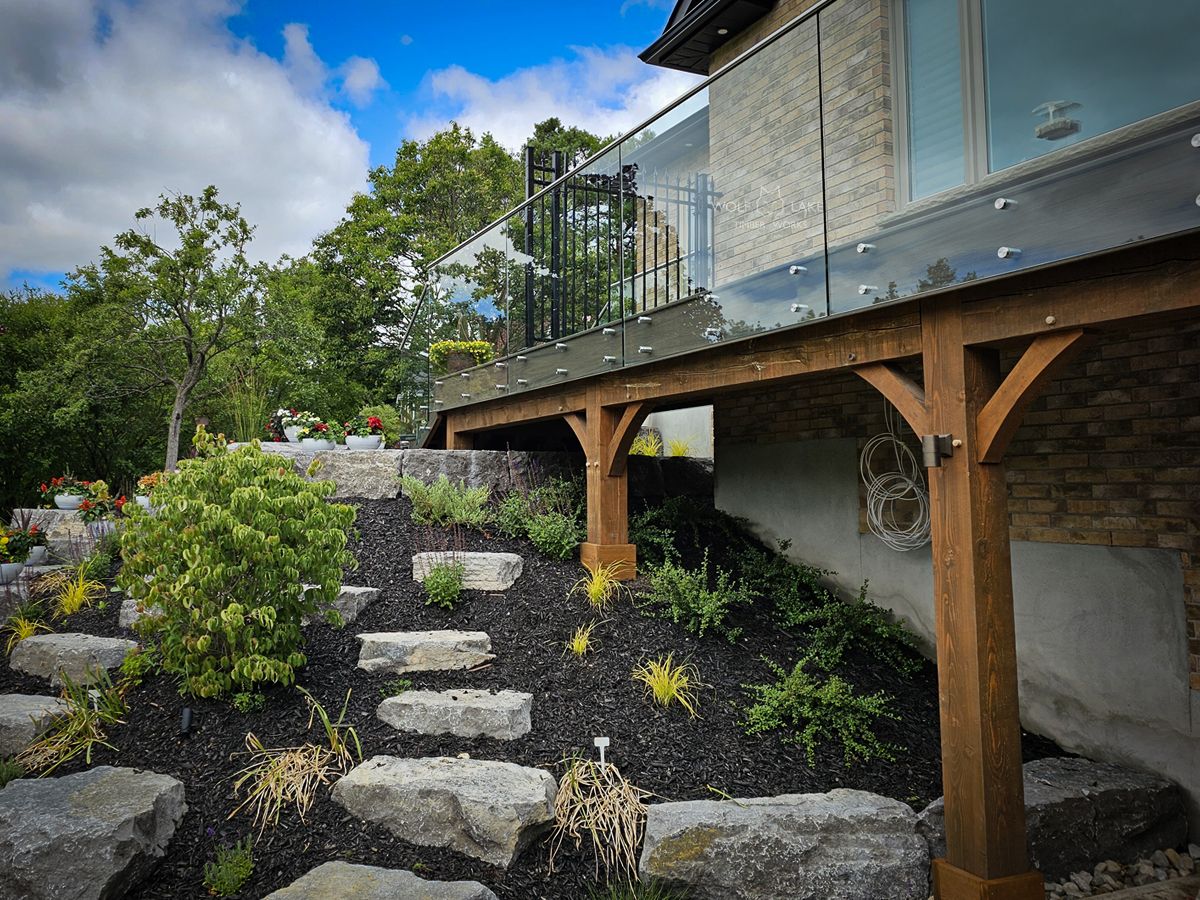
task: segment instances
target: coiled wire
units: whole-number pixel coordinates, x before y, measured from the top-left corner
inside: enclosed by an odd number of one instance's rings
[[[921,466],[916,456],[899,435],[900,420],[898,412],[888,403],[885,412],[887,431],[867,440],[860,457],[860,474],[866,487],[866,503],[868,527],[889,548],[902,552],[919,549],[930,542],[930,515],[929,496]],[[912,516],[905,515],[902,521],[897,514],[902,503],[906,509],[916,509]],[[876,465],[877,458],[891,454],[889,458]],[[886,464],[889,470],[876,473],[876,469],[883,469]]]

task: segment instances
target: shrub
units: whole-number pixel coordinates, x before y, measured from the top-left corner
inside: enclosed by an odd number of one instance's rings
[[[459,600],[462,591],[465,570],[462,563],[452,562],[442,562],[431,567],[424,580],[423,585],[427,595],[426,605],[437,605],[451,611]]]
[[[381,420],[383,426],[384,440],[385,446],[397,443],[404,434],[404,428],[399,413],[392,405],[365,406],[359,411],[358,416],[364,419],[374,416]]]
[[[507,537],[514,538],[524,537],[527,533],[527,523],[530,516],[529,500],[522,494],[517,492],[506,494],[500,501],[496,510],[495,520],[498,530]]]
[[[179,469],[155,492],[156,515],[140,515],[122,537],[123,566],[117,583],[145,608],[156,607],[162,670],[181,677],[181,692],[212,698],[270,682],[290,685],[303,664],[301,619],[332,605],[340,588],[342,567],[354,563],[346,549],[347,533],[354,520],[353,507],[325,502],[334,489],[332,482],[308,482],[274,456],[263,453],[256,444],[233,451],[214,450],[201,428],[196,436],[200,457],[180,462]],[[300,583],[317,585],[303,592]]]
[[[671,653],[665,657],[645,662],[634,668],[632,674],[633,680],[644,685],[647,693],[653,698],[654,702],[665,708],[677,702],[694,718],[697,714],[698,701],[695,692],[700,685],[699,670],[691,663],[676,664]]]
[[[12,781],[21,778],[26,774],[24,769],[17,761],[6,758],[0,760],[0,790]]]
[[[159,661],[157,651],[152,647],[142,647],[127,654],[121,663],[120,670],[123,681],[133,686],[140,685],[146,677],[153,674],[159,670]]]
[[[203,882],[210,894],[222,897],[232,896],[238,893],[254,870],[253,845],[248,837],[232,846],[222,846],[217,851],[216,859],[205,864]]]
[[[527,532],[529,538],[539,552],[554,559],[569,559],[580,542],[580,529],[576,520],[560,512],[548,512],[534,515],[527,521]]]
[[[469,489],[461,480],[456,486],[443,474],[431,486],[411,476],[403,476],[400,480],[402,492],[412,503],[412,519],[415,523],[427,525],[465,525],[478,528],[487,524],[490,519],[488,505],[489,490],[486,486]]]
[[[856,649],[872,659],[885,662],[901,673],[911,676],[923,666],[912,635],[898,622],[892,620],[887,612],[867,600],[867,583],[863,583],[857,599],[846,603],[826,591],[819,606],[789,609],[785,622],[788,626],[806,628],[812,662],[829,671],[841,662],[849,650]]]
[[[240,692],[233,695],[232,704],[237,712],[244,714],[248,714],[260,711],[264,709],[266,705],[266,698],[263,694],[256,692]]]
[[[410,679],[402,678],[398,678],[388,681],[381,689],[381,696],[386,699],[387,698],[400,695],[412,689],[413,683]]]
[[[723,634],[731,643],[741,635],[741,629],[726,625],[726,620],[733,607],[750,603],[750,596],[739,586],[735,586],[729,573],[718,570],[715,585],[711,589],[707,553],[700,567],[692,571],[674,562],[667,562],[650,572],[650,584],[648,592],[644,596],[646,604],[692,633],[701,637],[711,631]]]
[[[770,660],[763,660],[779,680],[775,684],[745,686],[756,701],[748,709],[744,725],[747,735],[781,729],[785,730],[784,740],[805,747],[809,764],[814,766],[816,746],[825,739],[841,741],[847,766],[857,758],[865,761],[876,757],[893,761],[895,748],[880,741],[871,729],[879,717],[898,718],[888,707],[889,699],[881,692],[869,695],[856,694],[851,685],[835,675],[823,679],[807,671],[810,658],[799,659],[790,672]]]
[[[624,568],[624,563],[617,562],[610,565],[597,564],[594,568],[585,566],[587,575],[573,585],[570,595],[581,594],[585,597],[593,609],[602,610],[622,594],[629,595],[631,591],[617,578]]]
[[[554,832],[551,842],[550,871],[554,871],[554,862],[564,840],[570,838],[578,851],[586,834],[592,844],[597,876],[602,865],[608,878],[614,875],[631,880],[637,877],[638,850],[647,817],[646,801],[652,794],[637,787],[622,776],[616,766],[576,757],[568,761],[556,794]]]

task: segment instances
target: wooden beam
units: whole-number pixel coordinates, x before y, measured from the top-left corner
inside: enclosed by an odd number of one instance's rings
[[[569,413],[563,417],[572,430],[579,441],[582,448],[586,454],[589,445],[588,434],[588,424],[583,414],[579,413]]]
[[[635,409],[605,406],[598,390],[591,388],[588,396],[585,437],[588,539],[581,548],[581,560],[586,564],[618,565],[620,578],[627,580],[636,577],[636,548],[628,542],[628,477],[624,466],[617,473],[610,473],[610,466],[622,436],[621,428],[629,429],[639,414],[641,404]]]
[[[607,476],[619,476],[625,472],[629,450],[642,424],[651,411],[650,405],[645,403],[631,403],[625,407],[615,428],[613,441],[609,446],[604,466]]]
[[[474,450],[474,441],[472,436],[461,429],[462,419],[457,413],[449,413],[446,417],[446,450]]]
[[[893,404],[918,437],[931,432],[928,426],[928,413],[924,389],[892,365],[887,363],[874,363],[854,368],[856,373],[879,390],[889,402]]]
[[[977,424],[977,455],[980,462],[994,464],[1000,462],[1027,409],[1035,400],[1046,383],[1054,378],[1093,340],[1093,336],[1081,329],[1040,335],[1036,337],[1000,386],[979,412]]]
[[[1042,897],[1041,879],[1031,874],[1027,857],[1006,483],[1003,465],[981,465],[975,452],[978,415],[999,384],[998,351],[963,347],[961,304],[952,296],[922,302],[925,387],[931,433],[945,433],[964,444],[929,472],[933,571],[947,854],[937,900],[957,900],[1008,897],[1035,900]]]

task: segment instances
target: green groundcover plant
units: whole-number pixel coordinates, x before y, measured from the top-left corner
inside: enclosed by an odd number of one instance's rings
[[[145,608],[155,608],[157,615],[149,621],[158,632],[162,670],[181,679],[181,692],[206,697],[254,691],[265,682],[292,684],[297,669],[303,666],[301,619],[331,605],[340,588],[342,568],[355,562],[345,547],[355,514],[353,507],[326,502],[335,487],[331,482],[308,482],[275,456],[263,453],[257,443],[228,452],[200,427],[194,440],[198,458],[185,461],[155,492],[155,514],[136,511],[120,542],[124,564],[117,583]],[[302,592],[301,583],[318,586]]]

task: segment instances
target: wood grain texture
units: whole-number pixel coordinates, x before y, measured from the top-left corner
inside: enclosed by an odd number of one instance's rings
[[[1045,895],[1043,879],[1039,872],[1033,871],[1013,876],[985,879],[950,865],[943,859],[934,859],[932,871],[934,886],[934,896],[939,900],[1044,900]]]
[[[855,368],[855,373],[871,384],[891,402],[918,436],[930,433],[929,418],[924,389],[905,374],[889,363],[875,363]]]
[[[624,474],[630,448],[646,418],[652,410],[651,404],[638,402],[625,405],[615,429],[613,440],[608,448],[604,462],[604,473],[610,477]]]

